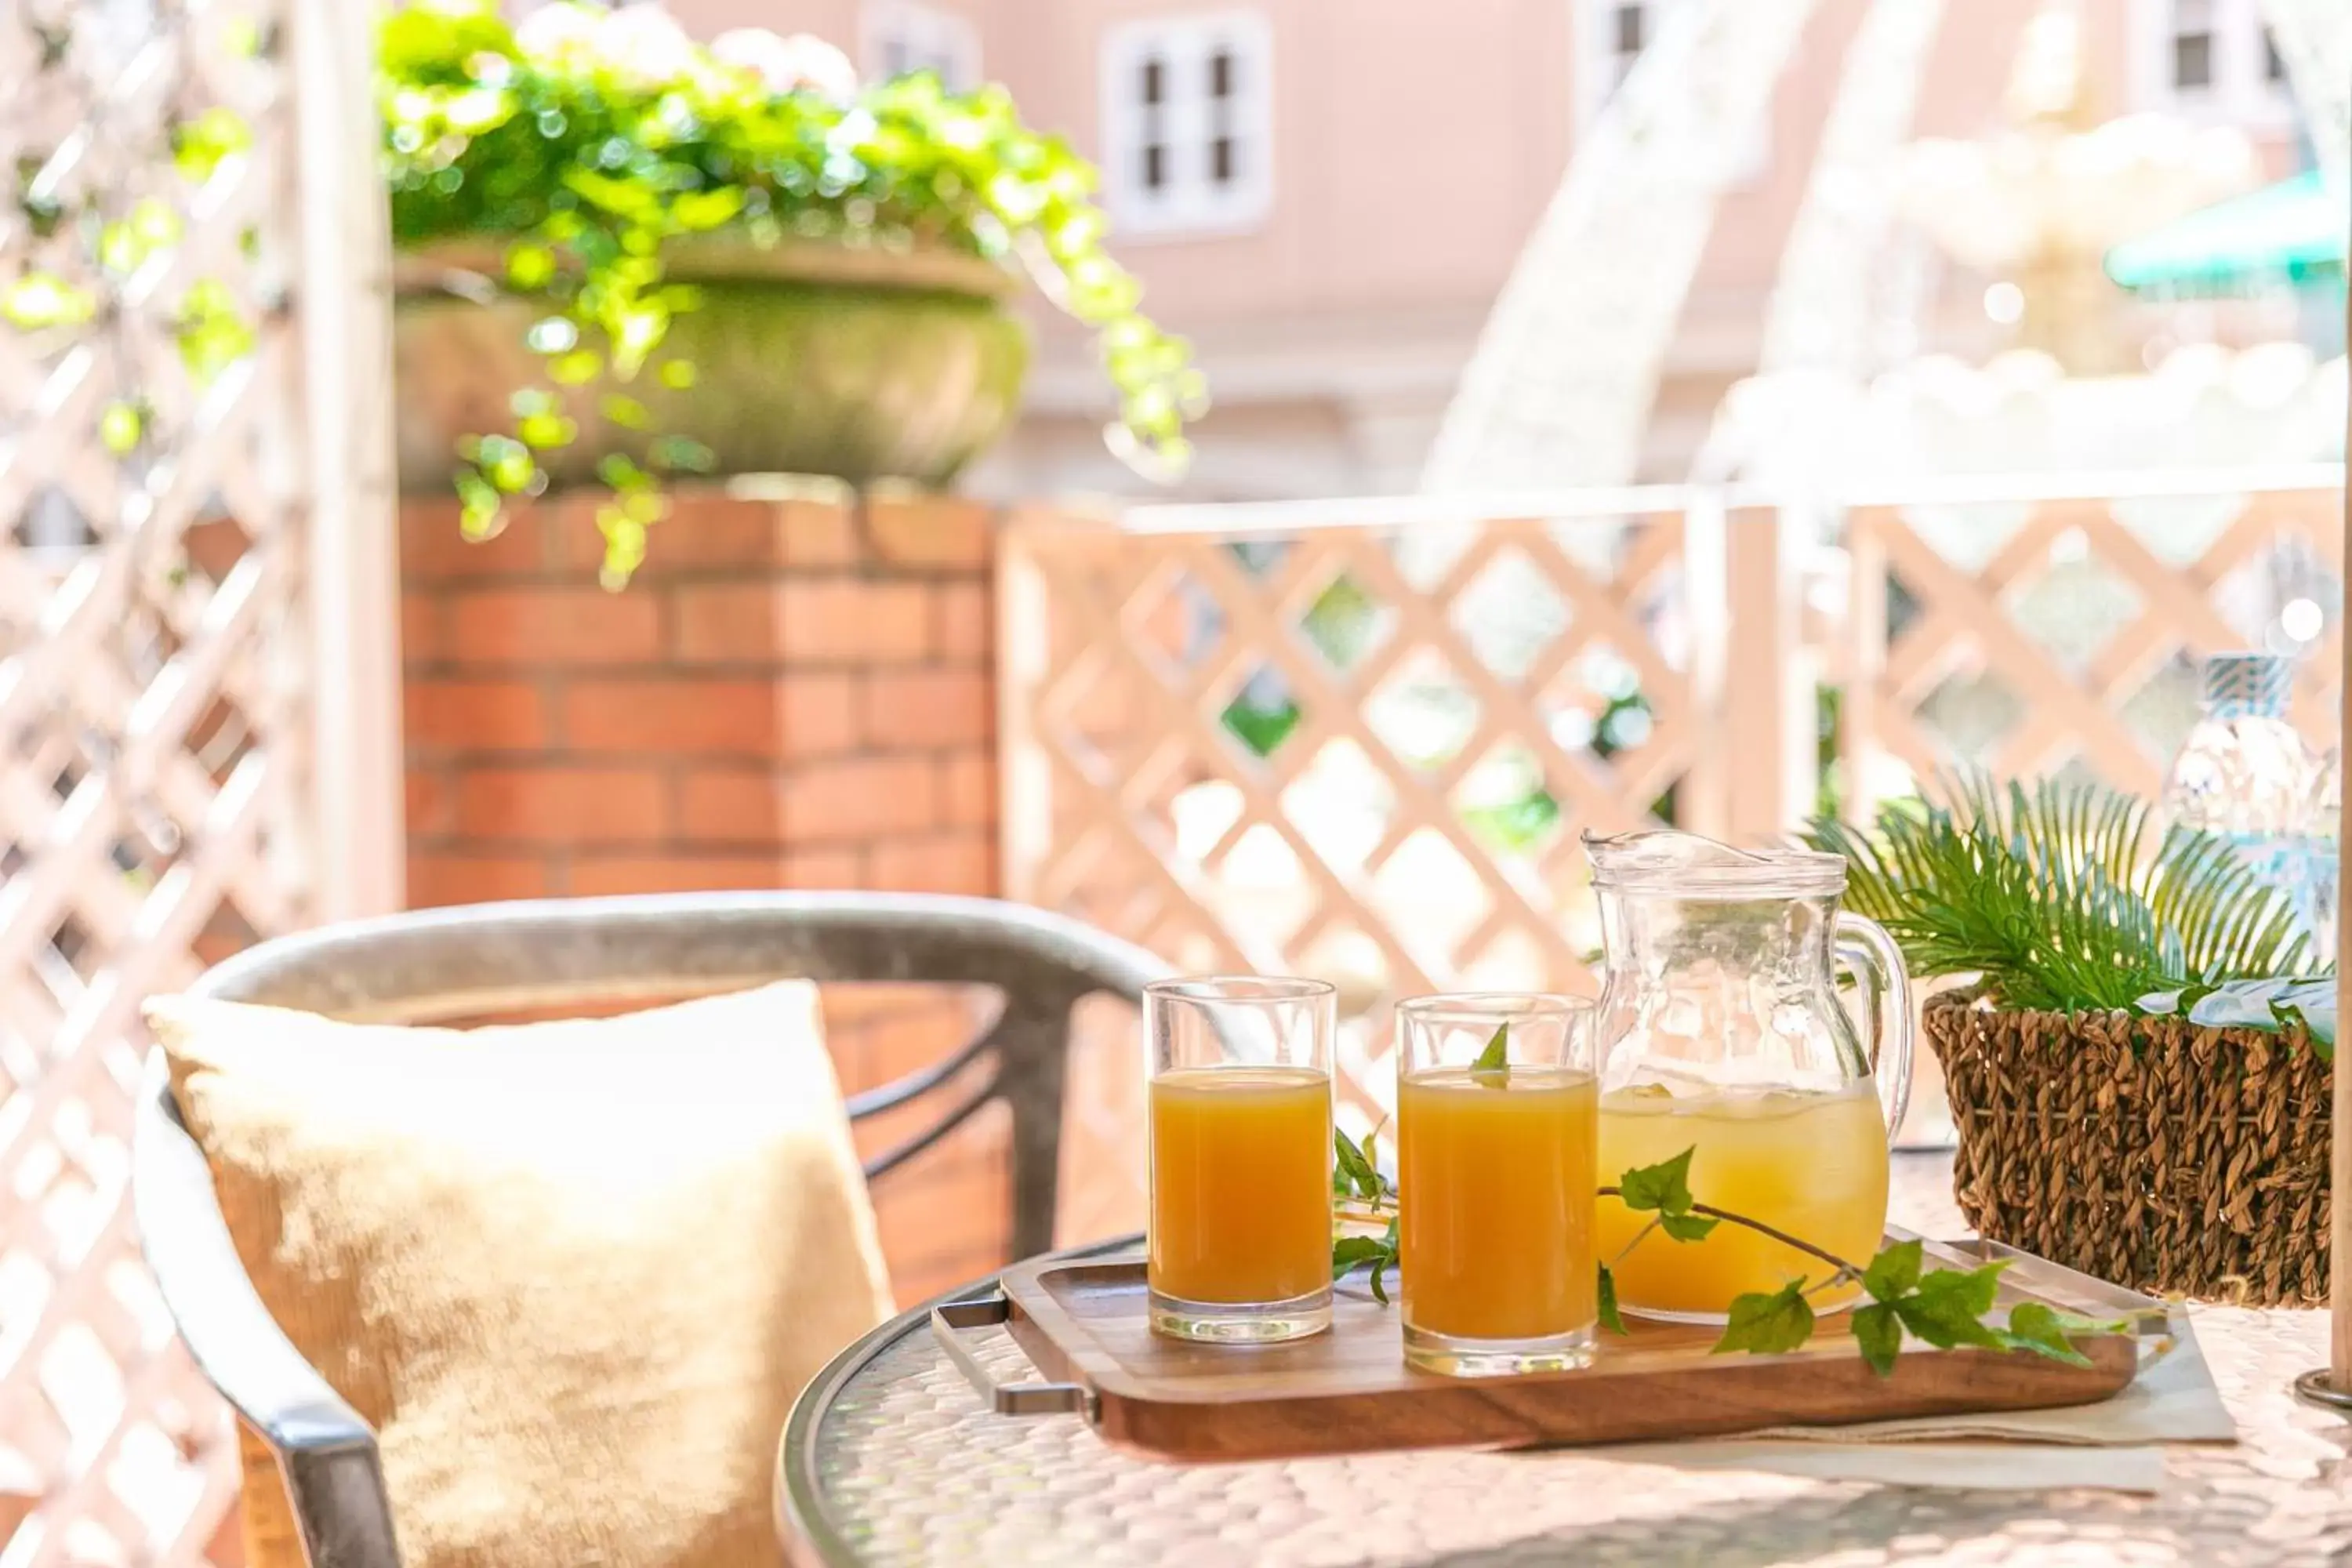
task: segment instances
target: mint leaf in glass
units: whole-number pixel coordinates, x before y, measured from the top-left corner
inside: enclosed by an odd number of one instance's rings
[[[1498,1026],[1484,1049],[1471,1065],[1470,1072],[1476,1080],[1486,1087],[1499,1088],[1507,1086],[1508,1065],[1507,1061],[1508,1026],[1507,1022]]]

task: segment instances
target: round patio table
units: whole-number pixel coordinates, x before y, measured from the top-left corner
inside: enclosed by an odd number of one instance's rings
[[[2168,1448],[2165,1490],[2152,1497],[2089,1490],[1947,1490],[1641,1465],[1574,1455],[1427,1450],[1256,1464],[1178,1466],[1117,1452],[1073,1415],[1000,1416],[988,1409],[934,1342],[919,1308],[870,1332],[831,1363],[796,1405],[782,1443],[776,1488],[779,1523],[797,1558],[834,1567],[935,1564],[1235,1567],[1349,1564],[1752,1568],[1788,1563],[1855,1568],[1882,1563],[2270,1565],[2352,1563],[2352,1426],[2292,1399],[2291,1380],[2327,1360],[2325,1312],[2200,1309],[2198,1340],[2240,1433],[2240,1444]],[[1931,1236],[1967,1234],[1950,1198],[1948,1155],[1896,1156],[1893,1217]],[[999,1329],[974,1347],[999,1381],[1034,1381],[1025,1358]]]

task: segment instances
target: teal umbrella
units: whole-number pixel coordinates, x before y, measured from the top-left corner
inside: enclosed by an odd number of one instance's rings
[[[2314,170],[2188,215],[2143,236],[2115,246],[2105,254],[2105,271],[2119,286],[2148,295],[2201,297],[2241,294],[2265,284],[2334,286],[2345,277],[2350,217],[2343,195],[2327,190],[2319,171]]]

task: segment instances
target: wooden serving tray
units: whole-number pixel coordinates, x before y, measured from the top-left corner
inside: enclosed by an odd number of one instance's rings
[[[964,1373],[1006,1414],[1077,1411],[1109,1442],[1173,1460],[1244,1460],[1424,1447],[1577,1445],[1726,1435],[1763,1428],[2084,1405],[2117,1394],[2165,1342],[2164,1305],[1992,1243],[1928,1244],[1931,1263],[1969,1268],[1999,1257],[2011,1259],[1997,1312],[2026,1300],[2132,1322],[2133,1332],[2081,1339],[2089,1367],[2074,1367],[2025,1352],[1935,1349],[1908,1341],[1891,1375],[1881,1378],[1864,1363],[1840,1314],[1823,1316],[1811,1343],[1789,1355],[1710,1354],[1718,1329],[1628,1321],[1628,1336],[1602,1332],[1591,1366],[1570,1372],[1468,1380],[1423,1373],[1402,1362],[1399,1310],[1374,1302],[1358,1278],[1336,1290],[1330,1332],[1272,1346],[1209,1345],[1170,1340],[1149,1331],[1143,1259],[1035,1260],[1007,1270],[998,1294],[935,1310],[932,1328]],[[956,1330],[1002,1322],[1049,1384],[999,1385],[957,1338]]]

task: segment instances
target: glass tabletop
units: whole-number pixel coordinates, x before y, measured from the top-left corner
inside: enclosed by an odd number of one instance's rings
[[[903,1565],[989,1562],[1124,1568],[1128,1565],[1517,1564],[1675,1565],[1951,1563],[2326,1563],[2352,1557],[2352,1489],[2344,1486],[2352,1427],[2292,1400],[2292,1378],[2326,1360],[2326,1313],[2210,1308],[2194,1313],[2199,1342],[2242,1436],[2239,1445],[2171,1447],[2162,1492],[1935,1490],[1742,1471],[1683,1469],[1565,1453],[1409,1452],[1244,1465],[1177,1466],[1120,1453],[1101,1443],[1076,1415],[1000,1416],[985,1408],[913,1312],[880,1328],[839,1357],[797,1406],[779,1458],[778,1512],[803,1553],[825,1564]],[[1897,1155],[1892,1218],[1931,1236],[1965,1234],[1950,1198],[1948,1155]],[[1034,1376],[1008,1336],[992,1330],[974,1348],[1000,1381]]]

